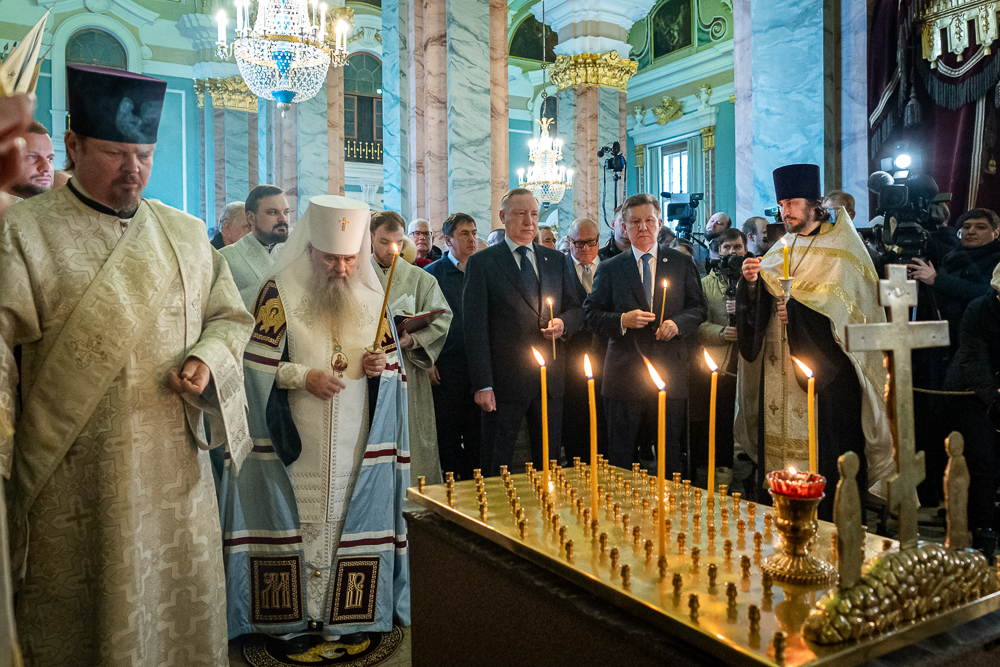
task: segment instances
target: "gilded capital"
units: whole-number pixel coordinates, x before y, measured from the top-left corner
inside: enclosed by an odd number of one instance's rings
[[[205,87],[212,96],[213,107],[256,113],[258,109],[257,96],[250,91],[240,75],[223,79],[209,78]]]
[[[603,86],[614,87],[624,91],[628,80],[637,72],[637,64],[635,60],[621,58],[615,50],[604,54],[583,54],[571,56],[558,55],[554,64],[549,68],[550,79],[557,85],[559,91],[584,86]]]
[[[194,79],[193,84],[198,106],[200,108],[204,108],[204,97],[206,85],[205,80],[199,79]]]
[[[637,145],[635,147],[635,156],[634,161],[635,167],[640,168],[644,168],[646,165],[646,144]]]
[[[704,153],[715,149],[715,134],[716,126],[710,126],[701,129],[702,139],[702,146]]]

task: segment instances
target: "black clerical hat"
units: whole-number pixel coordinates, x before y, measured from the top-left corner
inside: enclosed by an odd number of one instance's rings
[[[68,66],[67,71],[69,122],[70,129],[80,136],[122,143],[137,144],[155,144],[167,83],[162,80],[134,73],[105,68],[85,66]]]
[[[780,167],[773,171],[773,179],[777,203],[789,199],[803,198],[809,200],[822,200],[819,165],[809,164],[793,164]]]

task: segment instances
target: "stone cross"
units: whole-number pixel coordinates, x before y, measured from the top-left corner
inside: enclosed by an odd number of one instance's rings
[[[970,479],[970,474],[964,455],[964,440],[960,433],[952,432],[945,441],[945,445],[949,459],[944,478],[945,501],[947,521],[947,528],[945,546],[955,550],[968,549],[971,545],[971,534],[968,528],[968,490]]]
[[[342,224],[342,231],[346,231],[346,226],[350,223],[350,219],[349,221],[346,217],[339,222]]]
[[[833,513],[833,519],[837,529],[837,550],[839,585],[840,590],[852,587],[860,579],[864,556],[865,532],[859,520],[862,510],[861,500],[856,477],[860,467],[860,461],[856,452],[847,452],[838,458],[838,468],[841,476],[836,488]]]
[[[887,410],[895,445],[896,474],[889,480],[889,500],[891,509],[898,509],[900,549],[915,547],[918,539],[917,502],[916,487],[925,477],[924,454],[915,450],[911,350],[918,348],[944,346],[949,344],[948,322],[942,321],[909,323],[908,308],[917,304],[917,286],[915,281],[906,279],[906,266],[887,265],[888,280],[880,280],[880,304],[887,309],[888,323],[848,325],[846,329],[846,348],[851,352],[880,350],[885,352],[887,361],[888,384]]]

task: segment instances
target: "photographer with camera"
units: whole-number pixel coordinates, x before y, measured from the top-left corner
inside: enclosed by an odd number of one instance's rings
[[[743,259],[747,256],[746,237],[741,231],[728,227],[717,236],[720,258],[710,262],[710,272],[700,281],[708,303],[708,319],[699,326],[699,341],[719,367],[716,421],[716,483],[732,487],[733,449],[733,431],[736,396],[736,378],[738,365],[737,334],[735,318],[737,285],[742,274]],[[710,387],[710,374],[702,354],[694,354],[689,370],[691,381],[691,422],[708,425],[708,402]],[[698,437],[695,442],[705,442],[704,437]]]
[[[815,374],[818,444],[818,471],[832,483],[839,478],[837,458],[852,450],[862,459],[858,480],[862,492],[890,475],[893,468],[892,445],[884,395],[885,371],[881,353],[849,353],[844,350],[845,326],[858,321],[886,322],[884,310],[879,306],[877,275],[860,238],[844,210],[839,208],[836,224],[830,221],[829,211],[821,206],[820,171],[818,165],[798,164],[777,168],[773,173],[776,197],[787,233],[782,240],[790,249],[790,299],[786,302],[782,283],[783,253],[776,247],[762,259],[745,259],[737,292],[738,345],[742,356],[749,362],[762,357],[763,386],[757,408],[758,435],[757,460],[759,486],[765,473],[789,468],[808,469],[808,422],[805,414],[807,377],[793,364],[793,356],[809,366]],[[832,516],[833,495],[829,494],[819,507],[819,518],[829,520]]]

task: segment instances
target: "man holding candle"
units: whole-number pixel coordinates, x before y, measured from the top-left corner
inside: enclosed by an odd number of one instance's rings
[[[534,464],[541,470],[542,438],[541,389],[539,371],[531,350],[533,345],[545,357],[548,379],[548,422],[551,447],[550,458],[559,458],[563,391],[566,355],[560,352],[564,336],[572,336],[583,324],[583,312],[575,286],[575,278],[563,254],[534,242],[537,233],[539,204],[529,190],[517,188],[510,191],[503,197],[500,216],[505,232],[504,240],[471,256],[466,266],[466,280],[463,296],[465,341],[476,404],[483,410],[482,467],[485,475],[499,475],[500,465],[511,465],[514,443],[521,425],[526,417]],[[554,359],[552,341],[556,341],[556,354]]]
[[[596,274],[593,289],[585,302],[588,326],[597,334],[608,337],[602,392],[605,402],[609,436],[608,457],[612,465],[628,468],[654,446],[657,433],[657,391],[650,382],[643,356],[647,357],[658,370],[666,383],[666,462],[668,474],[681,470],[679,452],[680,436],[685,419],[684,405],[688,395],[687,368],[689,348],[707,314],[707,306],[696,268],[687,255],[655,242],[661,223],[659,201],[648,193],[628,197],[622,207],[624,227],[632,249],[601,263]],[[652,469],[652,461],[642,461],[648,469]]]
[[[393,314],[409,316],[441,310],[446,311],[426,326],[410,334],[402,329],[397,331],[406,373],[409,414],[410,471],[414,478],[423,476],[429,485],[443,482],[439,454],[432,382],[428,372],[434,365],[445,344],[453,314],[435,278],[423,270],[404,261],[397,261],[389,292],[388,303]],[[395,248],[401,247],[403,241],[404,221],[398,213],[391,211],[378,211],[373,213],[371,222],[372,262],[382,287],[386,289]]]
[[[737,325],[741,356],[752,362],[762,355],[763,388],[757,408],[757,452],[747,452],[757,458],[759,483],[767,472],[793,467],[808,469],[807,379],[792,361],[792,355],[803,361],[815,374],[819,470],[831,483],[838,478],[837,457],[850,450],[860,456],[859,488],[866,489],[887,477],[893,469],[892,446],[884,399],[885,374],[881,354],[874,352],[847,353],[844,348],[845,328],[847,324],[885,322],[885,314],[878,301],[878,276],[861,239],[842,207],[835,225],[822,205],[819,166],[799,163],[774,170],[775,193],[788,234],[782,239],[788,252],[771,252],[764,259],[750,258],[743,262],[743,276],[737,290]],[[820,518],[832,518],[832,493],[820,507]],[[782,278],[790,278],[791,300],[785,303]]]

